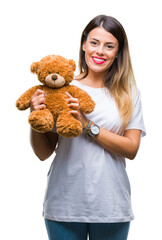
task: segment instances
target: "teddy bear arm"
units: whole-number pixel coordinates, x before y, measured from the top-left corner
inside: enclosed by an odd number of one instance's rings
[[[30,107],[30,103],[32,95],[34,94],[36,90],[40,88],[40,86],[37,86],[33,87],[29,89],[19,97],[19,98],[16,102],[16,107],[20,110],[25,110]]]
[[[95,103],[90,96],[86,93],[84,97],[82,95],[80,99],[79,97],[80,109],[84,114],[88,114],[92,112],[93,111],[95,107]]]
[[[95,103],[89,95],[88,93],[81,89],[77,87],[74,87],[76,88],[72,90],[71,93],[70,92],[70,91],[68,92],[72,95],[77,98],[78,98],[80,105],[80,110],[85,114],[91,113],[93,111],[95,107]]]

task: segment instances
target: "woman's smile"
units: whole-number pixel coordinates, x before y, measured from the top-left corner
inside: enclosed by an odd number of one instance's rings
[[[97,64],[102,64],[106,62],[106,59],[100,57],[92,56],[92,60]]]

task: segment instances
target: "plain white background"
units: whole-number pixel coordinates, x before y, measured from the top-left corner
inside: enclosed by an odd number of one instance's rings
[[[1,83],[0,93],[1,103],[1,145],[0,189],[1,193],[0,202],[0,239],[7,240],[11,239],[24,240],[47,240],[47,236],[42,215],[42,207],[46,183],[46,176],[52,160],[53,156],[44,162],[40,162],[34,154],[29,144],[29,125],[27,121],[29,110],[21,112],[16,109],[15,104],[18,97],[29,88],[38,84],[37,77],[30,72],[30,66],[33,61],[37,61],[49,54],[58,54],[70,59],[74,59],[77,64],[81,33],[88,22],[97,15],[104,14],[117,18],[122,24],[127,32],[134,71],[138,87],[141,91],[144,117],[147,132],[147,136],[142,139],[140,149],[135,160],[131,161],[127,160],[127,169],[132,188],[132,201],[135,218],[131,225],[129,240],[144,240],[161,239],[162,235],[161,230],[162,199],[161,190],[162,175],[161,138],[162,133],[161,128],[162,117],[161,112],[161,91],[162,86],[161,61],[162,49],[161,22],[162,22],[160,1],[156,0],[152,1],[125,1],[105,0],[99,1],[95,0],[77,1],[33,0],[24,1],[16,0],[14,1],[5,1],[0,7],[1,35],[0,39]]]

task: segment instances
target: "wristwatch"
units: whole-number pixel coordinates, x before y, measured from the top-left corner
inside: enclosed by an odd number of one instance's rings
[[[90,137],[97,136],[99,134],[100,130],[100,129],[98,125],[94,124],[95,125],[91,125],[90,129],[88,133],[88,134]]]

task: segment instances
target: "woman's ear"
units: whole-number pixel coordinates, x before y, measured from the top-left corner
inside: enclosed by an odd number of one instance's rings
[[[86,41],[84,41],[82,45],[82,50],[85,51],[85,49]]]

